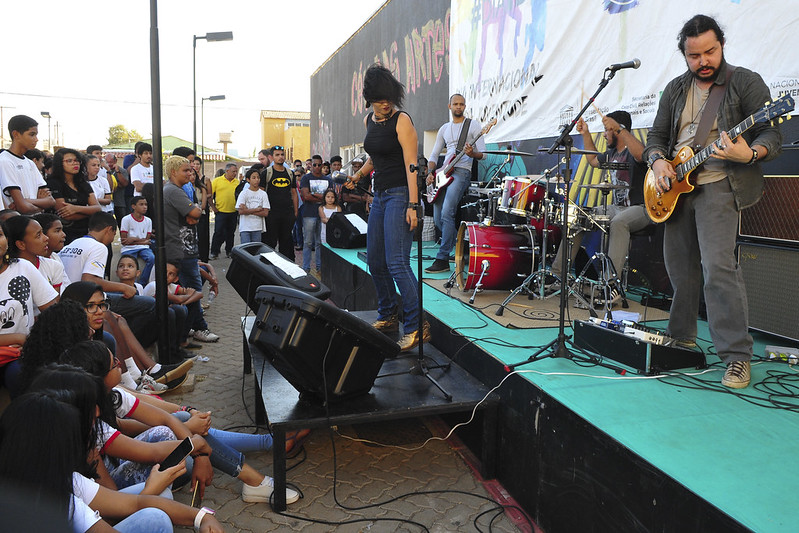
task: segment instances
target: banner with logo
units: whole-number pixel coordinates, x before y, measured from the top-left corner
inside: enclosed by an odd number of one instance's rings
[[[451,0],[450,91],[463,94],[467,102],[467,115],[485,123],[495,117],[500,120],[487,136],[487,143],[556,136],[561,125],[569,121],[597,90],[607,67],[639,58],[640,68],[619,69],[584,116],[594,132],[599,119],[597,111],[627,110],[632,116],[634,128],[650,127],[653,122],[660,95],[667,82],[687,69],[678,47],[677,35],[686,20],[699,13],[715,17],[726,35],[725,56],[731,64],[747,67],[761,75],[775,97],[787,92],[799,96],[799,63],[796,59],[799,48],[799,2],[780,0],[685,0],[678,2],[643,0]]]

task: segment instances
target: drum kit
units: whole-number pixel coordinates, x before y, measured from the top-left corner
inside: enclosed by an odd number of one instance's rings
[[[564,235],[569,244],[578,232],[599,230],[603,233],[602,250],[594,256],[600,260],[602,275],[590,283],[602,283],[615,277],[615,270],[606,255],[610,218],[607,214],[606,195],[613,191],[628,188],[626,184],[601,183],[582,186],[599,191],[605,196],[604,207],[584,208],[569,200],[567,228],[562,227],[562,211],[565,198],[561,176],[553,174],[558,165],[540,175],[507,176],[501,179],[501,187],[490,187],[496,180],[490,180],[487,187],[471,188],[473,192],[483,197],[475,203],[479,208],[478,222],[462,222],[457,235],[455,250],[455,269],[446,287],[456,285],[463,292],[473,291],[468,302],[473,303],[478,292],[485,290],[513,290],[500,307],[497,315],[520,292],[543,299],[559,293],[546,294],[546,285],[556,279],[547,263],[547,258],[553,256]],[[561,285],[576,297],[579,307],[591,308],[580,290],[575,289],[585,278],[588,264],[571,285],[567,283]],[[500,212],[519,220],[521,224],[495,225]],[[483,152],[491,154],[528,156],[533,154],[508,150]]]

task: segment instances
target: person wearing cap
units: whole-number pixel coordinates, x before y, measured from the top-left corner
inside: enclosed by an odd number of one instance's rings
[[[346,188],[342,188],[340,197],[342,202],[343,211],[347,213],[356,213],[366,220],[368,211],[368,202],[369,196],[365,191],[371,191],[371,177],[365,176],[358,184],[359,188],[352,190]],[[364,161],[360,158],[356,158],[351,161],[351,174],[355,174],[362,168]]]

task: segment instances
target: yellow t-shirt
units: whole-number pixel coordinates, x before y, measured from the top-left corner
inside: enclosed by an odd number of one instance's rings
[[[231,213],[236,211],[235,200],[235,189],[240,183],[238,179],[228,180],[224,175],[216,178],[212,181],[212,187],[215,203],[218,210],[224,213]]]

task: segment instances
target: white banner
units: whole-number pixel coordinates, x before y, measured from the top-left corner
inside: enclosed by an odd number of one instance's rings
[[[731,64],[747,67],[761,75],[775,97],[786,92],[799,97],[799,0],[684,0],[678,1],[632,0],[452,0],[450,62],[450,90],[465,95],[468,115],[484,123],[497,115],[499,122],[487,136],[487,142],[499,142],[557,136],[559,125],[569,121],[597,90],[606,66],[640,58],[641,68],[619,70],[596,99],[596,106],[604,113],[617,109],[627,110],[632,116],[634,128],[650,127],[654,119],[660,94],[668,81],[686,70],[684,58],[677,48],[677,34],[688,19],[700,13],[715,17],[725,34],[725,56]],[[584,117],[596,132],[598,117],[592,106]]]

